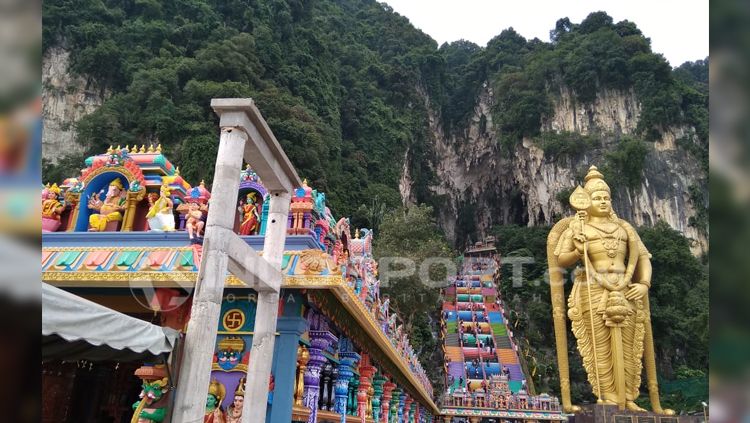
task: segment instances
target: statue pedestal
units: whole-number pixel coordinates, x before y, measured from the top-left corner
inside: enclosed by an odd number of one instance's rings
[[[582,410],[573,417],[571,421],[577,423],[704,423],[704,416],[677,416],[679,415],[670,416],[662,415],[651,412],[646,412],[620,411],[617,406],[611,405],[581,405]]]

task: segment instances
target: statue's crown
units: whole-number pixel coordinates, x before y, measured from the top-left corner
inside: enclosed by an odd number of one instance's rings
[[[610,188],[604,180],[603,174],[599,171],[597,167],[592,165],[584,179],[585,183],[584,188],[587,193],[591,194],[597,191],[605,191],[611,193]]]
[[[217,379],[212,379],[209,388],[208,393],[215,396],[217,398],[217,402],[220,403],[225,397],[226,393],[226,389],[224,385],[216,380]]]
[[[245,347],[245,342],[241,338],[237,337],[230,337],[223,338],[218,344],[219,350],[226,351],[230,350],[235,351],[244,351]]]

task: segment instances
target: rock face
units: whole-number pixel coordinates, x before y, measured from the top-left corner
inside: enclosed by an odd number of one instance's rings
[[[107,92],[102,92],[95,84],[81,77],[76,77],[69,71],[70,61],[70,53],[64,49],[59,47],[51,47],[44,55],[42,64],[43,100],[43,158],[55,163],[58,159],[66,155],[84,152],[84,147],[76,142],[76,134],[75,125],[81,118],[97,109],[107,96]]]
[[[474,233],[480,237],[486,236],[493,225],[514,223],[530,225],[553,224],[559,217],[571,214],[566,200],[570,189],[578,185],[590,165],[604,165],[606,153],[615,148],[620,136],[634,133],[640,113],[640,104],[633,92],[603,91],[592,104],[576,104],[570,91],[563,87],[554,102],[554,113],[540,122],[542,131],[565,131],[596,135],[602,139],[601,145],[574,157],[563,155],[555,157],[547,154],[529,138],[508,151],[499,146],[497,130],[492,121],[491,110],[494,105],[492,89],[485,84],[465,130],[460,135],[445,135],[439,116],[429,105],[429,98],[425,97],[429,116],[429,127],[435,160],[432,166],[437,181],[430,188],[438,200],[438,219],[452,243],[462,243],[461,233]],[[661,219],[694,241],[693,252],[697,254],[707,251],[707,238],[688,222],[696,213],[688,189],[695,184],[705,193],[705,178],[699,161],[678,147],[675,140],[691,132],[689,127],[664,129],[662,139],[649,145],[640,186],[636,190],[613,185],[613,205],[619,216],[637,225],[651,225]]]

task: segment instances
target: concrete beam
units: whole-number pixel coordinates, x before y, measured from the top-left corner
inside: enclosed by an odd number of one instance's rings
[[[250,141],[246,144],[243,156],[245,160],[261,178],[265,187],[270,191],[277,191],[292,192],[293,189],[302,185],[299,176],[252,99],[212,99],[211,106],[220,117],[220,127],[238,127],[246,131]]]
[[[280,269],[276,269],[259,255],[258,252],[251,247],[235,233],[220,227],[219,236],[227,240],[226,250],[228,257],[228,268],[231,273],[250,287],[259,291],[269,291],[279,292],[282,280],[282,276]]]

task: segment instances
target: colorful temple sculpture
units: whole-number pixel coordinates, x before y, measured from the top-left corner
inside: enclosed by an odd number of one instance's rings
[[[372,230],[350,228],[348,218],[334,219],[323,194],[304,183],[292,196],[282,268],[283,280],[278,309],[277,332],[269,385],[267,422],[430,422],[439,413],[428,378],[387,298],[380,296],[378,266],[372,255]],[[80,175],[44,188],[42,199],[43,216],[42,255],[43,282],[124,314],[185,333],[202,254],[202,235],[207,215],[211,212],[211,193],[204,182],[191,186],[157,146],[111,147],[106,153],[88,158]],[[171,421],[170,400],[175,396],[181,352],[179,343],[166,360],[142,361],[87,359],[52,360],[43,362],[44,422],[114,421],[151,422]],[[230,274],[226,277],[206,403],[205,422],[241,422],[257,302],[257,293]],[[255,250],[262,250],[268,208],[268,193],[259,177],[248,167],[240,175],[235,231]]]
[[[475,423],[483,421],[567,421],[568,417],[562,412],[558,399],[546,394],[534,395],[533,390],[527,386],[526,378],[519,359],[519,351],[507,322],[505,306],[499,288],[500,284],[499,259],[494,246],[494,239],[488,239],[467,250],[463,257],[463,267],[443,293],[444,300],[442,308],[442,336],[444,343],[445,369],[447,390],[441,397],[441,414],[446,423],[464,421]]]

